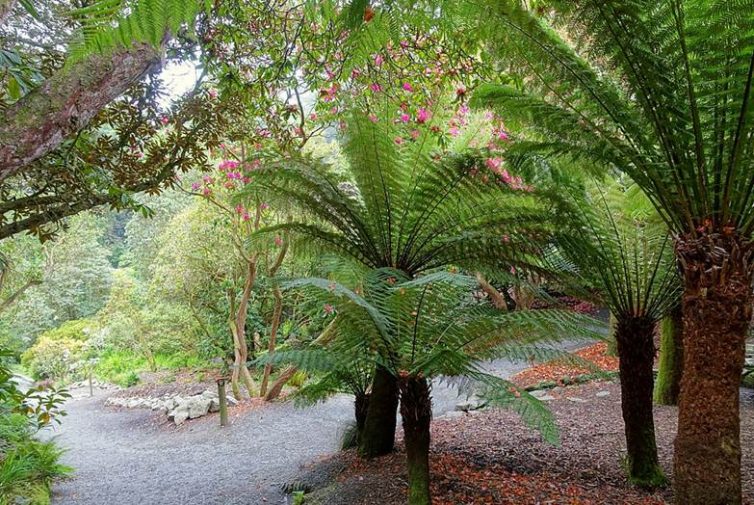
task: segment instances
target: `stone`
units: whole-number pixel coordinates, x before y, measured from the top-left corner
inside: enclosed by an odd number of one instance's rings
[[[138,398],[132,398],[127,402],[126,407],[130,409],[142,407],[143,405],[143,400]]]
[[[534,397],[540,399],[545,396],[549,396],[548,391],[544,389],[538,389],[540,390],[535,390],[530,392],[530,395]]]
[[[209,412],[218,412],[220,409],[219,399],[215,398],[211,398],[210,403]]]
[[[543,395],[537,398],[541,401],[551,401],[557,399],[553,396],[549,395]]]
[[[194,419],[206,415],[209,411],[211,400],[201,396],[202,395],[198,395],[189,399],[187,403],[188,407],[189,417],[190,419]]]
[[[610,392],[608,391],[600,391],[594,394],[596,395],[594,396],[602,398],[605,397],[610,396]]]
[[[567,397],[567,400],[577,403],[587,403],[587,400],[581,398],[575,397]]]
[[[183,403],[174,408],[173,410],[168,413],[168,419],[173,421],[176,425],[180,425],[188,419],[189,419],[189,411],[187,403]]]

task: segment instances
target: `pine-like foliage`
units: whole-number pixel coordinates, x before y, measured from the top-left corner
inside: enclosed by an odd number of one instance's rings
[[[255,174],[255,182],[248,191],[265,191],[286,202],[296,204],[310,220],[284,224],[265,231],[270,232],[284,229],[309,237],[318,245],[323,245],[370,268],[394,268],[411,277],[447,265],[467,266],[471,269],[495,268],[507,272],[512,265],[540,270],[539,253],[552,235],[554,219],[564,215],[545,188],[530,192],[513,190],[504,184],[484,180],[478,173],[485,170],[484,159],[471,153],[443,155],[433,136],[426,132],[415,142],[398,146],[394,142],[394,126],[386,119],[374,124],[363,112],[355,112],[349,119],[343,146],[349,169],[349,174],[339,173],[325,161],[300,154],[272,157]]]
[[[69,62],[75,62],[87,55],[97,52],[106,52],[118,47],[129,47],[137,43],[147,43],[157,47],[164,41],[167,36],[175,35],[184,27],[192,28],[193,22],[201,12],[210,10],[211,2],[204,0],[98,0],[92,4],[74,11],[72,16],[81,25],[78,41],[74,43],[69,56]]]
[[[656,321],[662,318],[679,303],[681,284],[674,258],[670,238],[665,226],[652,220],[654,213],[646,201],[646,197],[633,186],[627,188],[617,182],[602,192],[595,191],[577,202],[581,210],[581,218],[572,224],[573,228],[558,237],[558,251],[562,256],[552,254],[552,259],[559,263],[560,267],[576,274],[581,283],[593,287],[599,294],[599,301],[605,304],[618,319],[646,317]]]
[[[440,2],[455,14],[452,29],[476,30],[504,71],[514,85],[487,85],[478,91],[477,103],[501,108],[506,117],[528,125],[525,138],[514,146],[514,150],[565,156],[588,163],[619,168],[639,184],[674,231],[695,236],[705,230],[734,230],[749,238],[754,230],[754,162],[752,156],[754,129],[751,98],[754,69],[754,5],[753,1],[693,0],[601,0],[551,1],[535,11],[519,0],[465,3],[461,6]],[[462,19],[463,28],[454,23]]]
[[[303,293],[321,311],[324,306],[336,314],[336,325],[324,348],[276,353],[271,359],[277,362],[290,362],[311,371],[370,369],[378,363],[397,376],[405,374],[428,378],[463,377],[471,380],[480,394],[492,404],[513,409],[530,425],[540,430],[544,438],[552,442],[557,441],[557,433],[551,414],[537,399],[503,379],[486,373],[481,362],[492,358],[507,358],[515,360],[547,360],[565,355],[555,344],[565,338],[596,338],[595,321],[577,313],[557,309],[501,311],[473,295],[478,286],[476,278],[444,271],[431,273],[412,280],[399,271],[392,269],[377,269],[368,274],[356,291],[325,279],[297,279],[284,284],[285,289]]]

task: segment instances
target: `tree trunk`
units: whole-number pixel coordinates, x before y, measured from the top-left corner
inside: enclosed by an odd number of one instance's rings
[[[397,380],[387,369],[378,365],[375,370],[370,400],[360,446],[359,453],[362,457],[371,458],[387,454],[393,451],[394,446],[398,401],[398,389]]]
[[[297,373],[298,369],[291,366],[282,371],[279,376],[270,389],[263,398],[266,401],[271,401],[279,397],[285,384]]]
[[[655,351],[654,340],[655,321],[648,317],[618,317],[615,334],[618,348],[622,414],[625,426],[629,480],[633,483],[642,487],[654,487],[664,484],[666,480],[658,461],[654,427],[652,395],[653,391],[653,364]]]
[[[364,431],[367,415],[370,397],[370,394],[366,393],[360,393],[355,395],[354,408],[356,427],[356,443],[358,447],[361,442],[362,435]]]
[[[683,268],[684,363],[679,404],[678,434],[676,438],[674,458],[675,503],[679,505],[738,505],[742,504],[739,392],[740,378],[745,356],[745,340],[752,313],[752,244],[729,233],[704,235],[698,239],[680,238],[676,244],[676,254]]]
[[[660,351],[659,369],[654,392],[654,400],[657,405],[677,405],[680,393],[680,386],[683,367],[683,320],[682,309],[679,305],[662,321]]]
[[[277,334],[281,320],[283,303],[282,294],[280,288],[276,284],[273,289],[274,304],[268,348],[268,356],[272,356],[275,352],[277,341]],[[272,363],[267,363],[264,368],[263,377],[260,389],[260,396],[264,397],[266,395],[269,379],[272,372]]]
[[[429,455],[430,441],[431,405],[430,390],[427,379],[413,376],[400,377],[399,384],[401,396],[400,403],[400,409],[405,438],[409,487],[408,498],[409,505],[431,505]]]
[[[70,135],[84,128],[99,111],[122,94],[149,72],[158,68],[161,63],[161,51],[147,44],[139,44],[128,49],[119,49],[106,54],[93,54],[78,62],[57,71],[37,88],[5,110],[0,121],[0,181],[12,175],[25,166],[54,150]]]

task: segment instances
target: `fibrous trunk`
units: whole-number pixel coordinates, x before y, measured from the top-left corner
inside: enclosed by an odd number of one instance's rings
[[[680,392],[680,388],[683,366],[683,322],[682,309],[680,305],[662,320],[661,330],[659,369],[654,392],[654,402],[661,405],[677,405]]]
[[[679,405],[678,434],[675,443],[674,463],[675,503],[685,505],[738,505],[742,503],[739,398],[739,387],[745,352],[745,340],[752,313],[752,244],[730,233],[704,235],[697,239],[681,238],[676,245],[676,254],[683,267],[683,282],[684,358]]]
[[[405,439],[409,487],[408,500],[409,505],[431,505],[429,458],[431,411],[431,401],[429,384],[425,378],[413,376],[403,376],[399,379],[400,395],[400,409]]]
[[[359,452],[362,457],[371,458],[387,454],[393,451],[397,416],[398,398],[398,388],[397,379],[387,369],[378,365],[375,370],[371,394],[364,427],[359,447]]]
[[[361,443],[362,435],[364,431],[370,399],[370,395],[367,393],[360,393],[355,395],[354,410],[356,425],[356,443],[358,447]]]
[[[618,316],[615,334],[617,343],[621,389],[621,406],[625,427],[629,480],[642,487],[654,487],[664,483],[665,479],[658,461],[654,427],[652,395],[653,389],[654,332],[655,320],[646,316],[634,317]]]

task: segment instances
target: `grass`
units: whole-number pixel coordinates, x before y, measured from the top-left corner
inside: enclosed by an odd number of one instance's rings
[[[138,372],[150,371],[150,365],[146,357],[136,355],[126,351],[112,351],[104,352],[94,369],[94,374],[98,379],[125,387],[134,386],[138,381]],[[206,361],[194,355],[180,354],[155,354],[155,364],[158,370],[169,370],[185,368],[202,368],[210,365]]]

